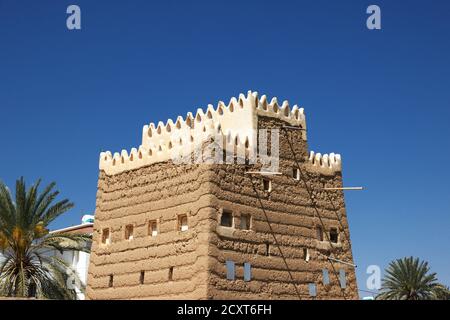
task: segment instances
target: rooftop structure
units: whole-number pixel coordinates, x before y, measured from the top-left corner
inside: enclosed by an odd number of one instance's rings
[[[104,152],[100,153],[98,186],[92,250],[88,280],[87,297],[91,299],[354,299],[358,297],[344,198],[342,190],[341,157],[333,153],[323,155],[308,150],[304,110],[285,101],[280,105],[277,100],[250,91],[232,99],[227,105],[221,101],[215,108],[211,105],[185,117],[143,126],[141,144],[129,152],[124,150],[119,153]],[[270,160],[272,170],[264,170],[266,155]]]

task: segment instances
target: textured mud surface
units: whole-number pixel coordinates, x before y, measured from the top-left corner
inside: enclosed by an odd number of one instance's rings
[[[308,293],[308,283],[316,283],[318,299],[358,298],[354,268],[337,262],[331,263],[324,255],[353,263],[343,194],[339,191],[323,191],[323,187],[337,187],[342,185],[341,173],[323,174],[306,161],[308,149],[298,130],[280,131],[280,176],[270,176],[272,192],[264,192],[261,176],[244,174],[258,167],[234,164],[208,165],[175,165],[169,162],[160,163],[110,176],[101,171],[99,175],[94,238],[89,270],[87,296],[91,299],[299,299],[293,284],[298,288],[302,299],[311,299]],[[313,200],[319,210],[320,220],[303,182],[292,178],[292,169],[295,165],[291,145],[313,195]],[[236,262],[236,280],[226,280],[225,260]],[[259,117],[259,128],[281,127],[281,120]],[[220,226],[220,218],[223,210],[232,211],[233,228]],[[345,269],[347,288],[342,290],[334,272]],[[251,230],[240,230],[241,215],[251,215]],[[252,281],[243,281],[243,265],[246,261],[251,264]],[[330,245],[327,239],[331,227],[339,230],[338,243]],[[178,215],[187,215],[189,230],[179,231]],[[102,232],[105,227],[110,230],[111,244],[101,244]],[[149,221],[157,221],[158,236],[152,237],[149,233]],[[133,240],[125,240],[126,225],[133,225]],[[316,227],[325,225],[323,242],[317,239]],[[330,284],[322,285],[322,269],[329,271]],[[305,250],[311,258],[305,261]],[[291,276],[282,257],[286,259]],[[262,207],[268,216],[268,222]]]

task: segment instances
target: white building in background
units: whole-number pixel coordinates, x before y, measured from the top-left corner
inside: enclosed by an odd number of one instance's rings
[[[77,274],[81,282],[77,284],[75,280],[67,285],[74,285],[77,295],[78,299],[83,300],[85,297],[83,293],[80,288],[86,285],[88,270],[90,254],[85,252],[77,251],[66,251],[62,254],[56,250],[48,250],[44,254],[56,256],[63,259]],[[86,215],[82,217],[82,224],[69,227],[61,229],[51,231],[50,233],[59,233],[63,232],[74,233],[84,233],[92,235],[93,229],[94,216],[90,215]],[[4,258],[0,251],[0,261]]]
[[[77,297],[81,300],[85,299],[84,293],[82,292],[81,288],[86,286],[90,254],[85,252],[79,251],[64,251],[62,255],[58,250],[53,250],[52,254],[64,260],[77,274],[81,282],[82,283],[77,283],[74,276],[73,281],[69,282],[68,285],[73,285],[77,293]],[[82,224],[61,229],[51,231],[50,233],[81,233],[92,234],[93,230],[93,225],[94,217],[89,215],[85,215],[82,219]]]

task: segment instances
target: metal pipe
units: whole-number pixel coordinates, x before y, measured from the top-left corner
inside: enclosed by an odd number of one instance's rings
[[[329,259],[337,262],[341,262],[340,263],[352,266],[356,268],[357,266],[357,265],[344,261],[334,258],[327,256],[326,255],[327,259]]]
[[[330,187],[328,188],[323,188],[323,190],[363,190],[363,187]]]

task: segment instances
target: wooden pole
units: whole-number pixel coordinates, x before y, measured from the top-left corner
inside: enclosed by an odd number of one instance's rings
[[[249,174],[253,174],[270,175],[282,175],[282,173],[281,172],[277,172],[261,171],[249,171],[244,173]]]
[[[305,130],[307,129],[293,126],[288,126],[284,125],[283,128],[285,128],[297,130],[303,130],[307,131]]]

